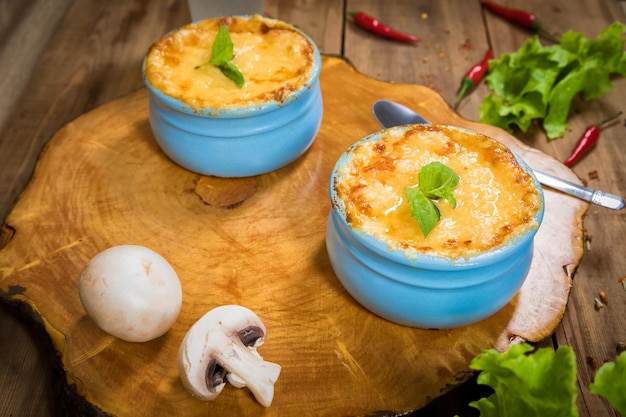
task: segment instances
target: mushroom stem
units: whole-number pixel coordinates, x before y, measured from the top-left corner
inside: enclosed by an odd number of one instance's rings
[[[266,407],[270,407],[274,393],[274,383],[276,382],[281,371],[280,365],[266,361],[252,349],[244,346],[242,343],[235,341],[229,341],[224,348],[218,351],[214,354],[214,358],[230,373],[239,380],[244,381],[246,386],[250,389],[259,403]]]

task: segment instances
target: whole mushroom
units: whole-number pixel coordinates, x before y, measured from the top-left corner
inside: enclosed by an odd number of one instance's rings
[[[86,265],[79,276],[78,289],[81,302],[86,312],[102,330],[125,341],[136,342],[145,342],[156,338],[167,332],[177,319],[182,305],[182,288],[176,272],[164,258],[152,250],[142,246],[132,245],[121,245],[109,248],[97,254]]]
[[[213,400],[221,393],[227,380],[234,386],[239,388],[247,386],[260,404],[266,407],[270,407],[274,394],[274,385],[281,371],[280,365],[264,360],[255,349],[264,343],[267,329],[257,315],[247,308],[239,305],[223,305],[215,308],[204,315],[189,329],[179,349],[178,363],[180,376],[184,386],[197,398],[206,401]]]

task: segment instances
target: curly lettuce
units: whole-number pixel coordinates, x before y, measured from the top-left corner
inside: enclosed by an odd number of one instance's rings
[[[488,397],[471,402],[471,406],[479,410],[481,417],[539,417],[543,416],[560,417],[578,417],[576,402],[577,391],[576,382],[576,357],[571,347],[561,346],[555,351],[549,348],[542,348],[529,355],[534,348],[528,344],[513,345],[507,352],[501,354],[492,349],[485,351],[474,358],[470,365],[472,369],[481,371],[477,380],[478,384],[489,385],[495,392]]]
[[[598,99],[612,90],[611,75],[626,75],[626,53],[623,48],[626,41],[622,36],[626,29],[623,23],[615,22],[604,29],[596,39],[587,39],[583,34],[572,31],[563,34],[558,45],[542,46],[537,36],[528,39],[517,52],[506,54],[502,54],[500,58],[489,61],[489,72],[485,81],[491,92],[483,101],[480,108],[480,118],[481,122],[500,127],[512,133],[515,126],[525,132],[535,120],[540,120],[549,140],[564,136],[572,100],[578,95],[584,100]]]
[[[578,410],[576,404],[577,393],[576,357],[572,347],[562,346],[555,350],[548,348],[535,349],[532,345],[525,343],[511,346],[507,352],[500,353],[493,349],[485,350],[473,359],[470,365],[472,369],[480,371],[477,382],[493,388],[491,396],[470,402],[470,406],[479,410],[481,417],[578,417]],[[622,352],[614,362],[606,362],[598,370],[590,387],[591,393],[604,397],[622,414],[626,416],[626,352]]]

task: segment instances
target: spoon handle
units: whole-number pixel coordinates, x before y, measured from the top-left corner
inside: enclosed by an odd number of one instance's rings
[[[552,188],[575,196],[584,200],[600,206],[615,210],[621,210],[624,206],[624,201],[621,197],[598,190],[596,190],[577,184],[568,181],[534,169],[533,171],[538,181],[542,184]]]

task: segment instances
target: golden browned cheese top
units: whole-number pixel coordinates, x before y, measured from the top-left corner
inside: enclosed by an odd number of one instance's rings
[[[234,17],[211,19],[189,24],[165,36],[150,47],[145,61],[145,76],[151,85],[172,97],[182,100],[193,109],[240,108],[275,100],[282,103],[292,92],[307,84],[314,67],[314,45],[292,26],[284,22],[255,15],[248,18]],[[221,25],[227,25],[234,47],[234,63],[243,75],[245,84],[241,89],[212,64],[196,68],[210,59],[214,40]]]
[[[339,198],[345,202],[347,220],[351,227],[379,238],[395,249],[408,250],[455,259],[475,255],[502,245],[512,237],[539,225],[535,217],[541,207],[541,195],[531,177],[519,164],[512,153],[498,142],[484,135],[444,126],[421,125],[409,130],[392,130],[376,142],[362,142],[350,151],[349,161],[340,169],[333,185]],[[452,190],[458,205],[454,209],[444,198],[435,202],[441,213],[440,221],[425,239],[416,219],[412,215],[404,189],[418,185],[418,175],[422,167],[435,161],[448,165],[459,177],[459,184]]]

